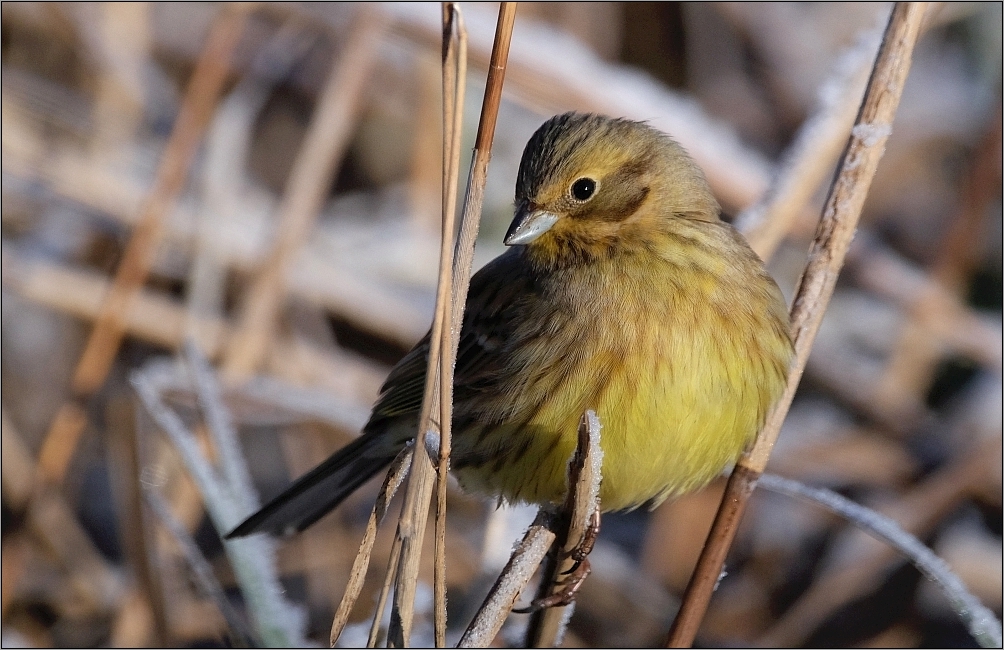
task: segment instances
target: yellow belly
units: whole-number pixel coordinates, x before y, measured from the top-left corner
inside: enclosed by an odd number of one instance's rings
[[[492,461],[457,471],[464,487],[500,495],[507,500],[537,503],[561,501],[566,490],[566,466],[575,446],[578,420],[587,408],[595,409],[603,426],[600,442],[604,452],[600,503],[604,511],[630,508],[704,485],[734,461],[756,433],[768,409],[782,389],[791,349],[783,332],[776,327],[777,306],[756,304],[762,292],[741,296],[748,304],[724,310],[726,294],[718,281],[704,276],[676,283],[660,294],[635,301],[621,286],[611,300],[586,307],[542,351],[527,352],[546,367],[536,372],[532,361],[525,381],[513,387],[504,400],[541,404],[524,425],[503,423],[477,433],[478,446]],[[551,358],[557,346],[565,356],[558,364]],[[608,320],[602,329],[596,327],[597,318]]]

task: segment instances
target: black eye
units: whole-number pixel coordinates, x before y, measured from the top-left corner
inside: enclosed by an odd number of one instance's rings
[[[579,201],[585,201],[592,197],[596,189],[596,183],[593,179],[587,178],[580,178],[574,182],[571,188],[572,196]]]

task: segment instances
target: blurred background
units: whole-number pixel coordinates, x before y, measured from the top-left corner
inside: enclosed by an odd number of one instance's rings
[[[2,638],[4,646],[229,646],[237,641],[220,608],[192,576],[192,539],[240,618],[244,603],[200,495],[170,443],[140,406],[129,379],[154,377],[165,402],[199,433],[199,410],[184,365],[168,360],[191,338],[219,371],[255,486],[264,500],[357,434],[388,370],[426,331],[431,321],[439,243],[441,156],[440,8],[438,4],[262,4],[238,9],[210,3],[2,3]],[[892,516],[943,557],[999,618],[1002,589],[1002,400],[1001,3],[934,3],[855,242],[768,471],[832,489]],[[752,238],[759,233],[756,206],[773,180],[795,177],[790,161],[811,161],[818,170],[780,233],[754,242],[790,300],[836,160],[853,119],[890,5],[866,3],[521,3],[493,151],[475,268],[502,251],[520,153],[529,136],[548,116],[574,108],[647,120],[677,138],[706,171],[727,217]],[[698,638],[698,645],[974,647],[943,595],[900,556],[815,506],[761,491],[754,497]],[[723,485],[647,510],[607,517],[565,643],[570,646],[640,646],[662,642],[714,513]],[[304,609],[308,638],[323,645],[377,487],[371,483],[309,531],[278,546],[278,568],[287,597]],[[464,628],[529,518],[521,509],[502,509],[452,491],[448,541],[451,636]],[[460,188],[474,139],[498,7],[491,3],[462,3],[471,43]],[[378,539],[374,564],[343,644],[363,643],[392,535],[389,524]],[[143,503],[151,490],[166,502],[183,535]],[[523,617],[515,616],[497,643],[516,644]],[[415,640],[432,637],[427,604]]]

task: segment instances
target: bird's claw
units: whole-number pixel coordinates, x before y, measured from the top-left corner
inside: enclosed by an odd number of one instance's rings
[[[598,507],[593,512],[590,518],[588,526],[584,530],[582,537],[577,546],[570,552],[569,556],[574,562],[571,568],[564,572],[563,575],[568,575],[576,572],[592,551],[600,530],[600,515]]]
[[[525,608],[513,609],[513,613],[531,613],[552,607],[561,607],[569,605],[574,602],[577,593],[587,577],[591,572],[591,567],[587,557],[591,553],[600,530],[600,513],[598,508],[593,512],[577,546],[570,551],[568,557],[575,562],[570,568],[560,574],[567,577],[557,583],[562,589],[548,596],[535,599]]]
[[[589,560],[584,558],[577,562],[573,571],[567,572],[568,578],[559,583],[564,588],[546,597],[536,599],[526,607],[511,610],[515,613],[522,614],[532,613],[552,607],[562,607],[572,604],[575,600],[576,595],[587,577],[592,572]]]

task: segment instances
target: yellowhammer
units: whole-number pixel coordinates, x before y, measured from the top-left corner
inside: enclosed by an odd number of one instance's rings
[[[756,433],[783,388],[792,350],[783,296],[757,256],[733,228],[719,219],[719,208],[702,173],[676,141],[644,123],[569,112],[546,121],[531,138],[524,151],[517,178],[515,217],[504,240],[511,248],[476,273],[471,280],[456,365],[452,468],[463,487],[515,502],[560,502],[566,490],[566,465],[575,447],[578,421],[585,409],[594,409],[603,424],[604,459],[600,497],[603,511],[630,508],[703,486],[734,461]],[[231,532],[229,537],[264,531],[278,533],[307,528],[390,462],[416,433],[428,357],[428,335],[391,372],[361,437],[331,456]]]

